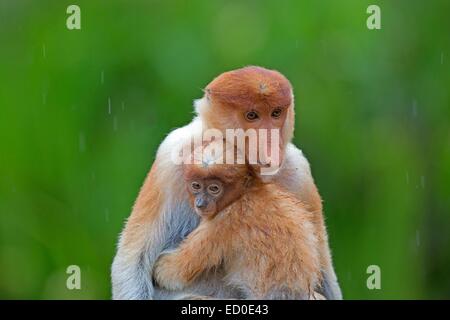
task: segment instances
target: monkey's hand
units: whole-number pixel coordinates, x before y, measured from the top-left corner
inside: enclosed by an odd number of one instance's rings
[[[176,250],[167,252],[160,255],[154,267],[153,272],[153,278],[156,284],[169,290],[180,290],[188,285],[188,281],[183,276],[183,271],[179,262],[178,255],[176,254]]]

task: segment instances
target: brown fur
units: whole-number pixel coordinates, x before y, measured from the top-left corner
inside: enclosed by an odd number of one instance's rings
[[[149,219],[154,219],[153,215],[157,215],[160,209],[161,199],[161,190],[157,188],[152,188],[152,186],[158,182],[157,168],[158,168],[156,160],[148,175],[144,185],[141,190],[136,201],[133,209],[133,213],[128,220],[123,236],[124,245],[132,247],[135,246],[142,246],[141,243],[145,241],[146,237],[145,233],[147,230],[145,229],[146,223]]]
[[[227,108],[240,108],[245,107],[258,108],[262,105],[266,105],[272,107],[287,107],[291,105],[292,101],[292,88],[290,83],[283,75],[276,71],[254,66],[250,66],[243,68],[223,73],[212,81],[206,88],[207,97],[211,100],[214,105],[220,105]]]
[[[242,181],[242,173],[232,165],[212,166],[213,170],[192,165],[187,167],[189,184],[192,178],[196,181],[205,181],[209,179],[220,179],[224,174],[229,182],[224,189],[223,198],[231,194],[233,198],[230,205],[222,209],[218,205],[218,211],[213,219],[202,219],[200,224],[174,252],[162,256],[155,266],[154,275],[158,283],[171,289],[180,289],[188,285],[204,272],[220,266],[224,269],[226,282],[241,288],[246,298],[254,299],[273,298],[309,298],[311,292],[315,290],[320,282],[321,272],[317,239],[313,225],[314,215],[306,210],[304,205],[290,194],[273,184],[265,184],[254,178],[248,187]],[[208,176],[212,171],[214,176]],[[234,174],[234,180],[229,181]]]
[[[171,215],[178,215],[180,221],[192,221],[193,212],[183,209],[188,202],[188,194],[180,182],[183,178],[181,167],[173,164],[170,159],[170,150],[178,144],[187,143],[177,141],[186,136],[197,136],[202,133],[197,131],[195,118],[192,123],[183,128],[183,134],[176,135],[176,139],[171,139],[172,134],[161,144],[155,161],[141,189],[131,214],[121,235],[116,256],[112,268],[113,298],[118,299],[153,299],[154,291],[149,274],[157,257],[166,247],[168,239],[178,230],[176,226],[169,225]],[[224,130],[228,128],[277,128],[281,130],[280,152],[283,156],[292,137],[294,128],[294,105],[291,86],[285,77],[278,72],[258,67],[249,67],[224,73],[212,81],[205,90],[205,98],[209,99],[208,105],[197,110],[204,129],[213,128]],[[321,199],[310,173],[308,164],[289,163],[271,181],[279,187],[278,194],[283,188],[304,204],[309,211],[310,219],[314,222],[319,243],[321,266],[324,274],[329,275],[331,280],[338,287],[331,260],[326,232],[323,220]],[[285,111],[279,120],[266,119],[257,123],[249,123],[243,120],[243,114],[246,110],[255,109],[266,116],[272,108],[281,107]],[[286,161],[292,160],[298,161],[298,156],[291,155]],[[301,171],[302,177],[301,184],[298,178]],[[212,260],[215,254],[220,256],[221,252],[213,253]],[[210,291],[200,291],[208,295]],[[277,205],[274,201],[271,206]]]

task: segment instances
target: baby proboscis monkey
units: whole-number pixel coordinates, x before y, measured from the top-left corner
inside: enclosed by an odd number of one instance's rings
[[[196,164],[184,165],[183,171],[191,205],[201,218],[199,226],[182,242],[178,248],[162,255],[156,263],[153,275],[159,285],[170,290],[181,290],[190,285],[197,277],[205,272],[220,269],[225,285],[240,289],[240,296],[245,299],[309,299],[314,291],[320,286],[321,276],[319,243],[313,221],[313,214],[307,210],[303,203],[274,183],[264,183],[247,165],[215,163],[215,158],[203,159]]]

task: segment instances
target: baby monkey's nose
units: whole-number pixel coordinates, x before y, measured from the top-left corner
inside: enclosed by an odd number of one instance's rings
[[[207,202],[202,198],[196,198],[195,203],[196,208],[200,208],[198,209],[205,208],[207,206]]]

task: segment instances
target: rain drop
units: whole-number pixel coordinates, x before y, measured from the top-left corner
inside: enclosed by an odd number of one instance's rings
[[[112,109],[111,106],[111,99],[109,96],[108,101],[108,114],[111,114]]]
[[[425,176],[421,176],[421,186],[423,190],[425,187]]]

